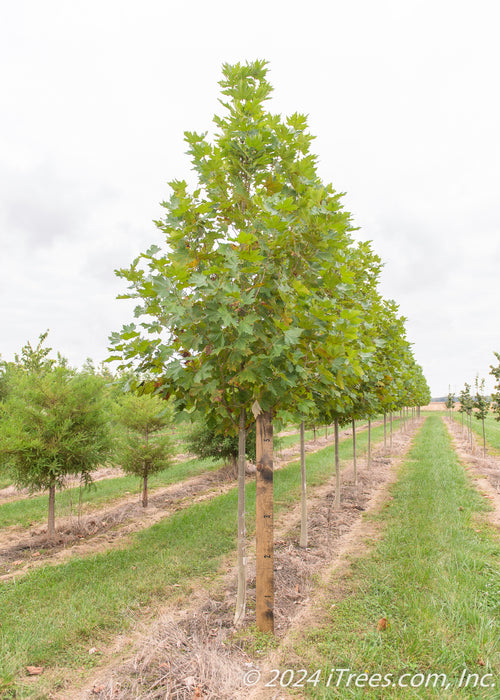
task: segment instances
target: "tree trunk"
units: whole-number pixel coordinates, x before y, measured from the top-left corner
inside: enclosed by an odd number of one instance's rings
[[[483,438],[483,456],[486,457],[486,448],[485,429],[485,421],[483,417],[482,419]]]
[[[328,438],[328,425],[325,425],[325,438]]]
[[[273,529],[273,434],[272,411],[263,411],[256,418],[256,470],[256,615],[258,629],[263,632],[274,632],[274,598],[273,553],[274,542]]]
[[[300,542],[300,547],[308,547],[307,519],[307,495],[306,472],[305,447],[304,421],[302,421],[300,425],[300,453],[301,475],[301,519]]]
[[[47,534],[49,539],[53,539],[55,536],[55,494],[56,488],[55,483],[49,487],[49,494],[48,517],[48,525]]]
[[[231,455],[229,458],[229,465],[231,469],[232,476],[236,479],[238,478],[239,472],[239,457],[235,455]]]
[[[356,424],[355,419],[352,419],[352,428],[353,450],[353,459],[354,481],[354,485],[357,485],[357,466],[356,443]]]
[[[142,505],[145,509],[148,505],[148,474],[147,470],[144,472],[143,479],[142,503]]]
[[[390,449],[392,452],[393,442],[393,414],[391,410],[390,415]]]
[[[335,498],[335,508],[336,510],[340,509],[340,473],[339,450],[339,426],[338,419],[335,417],[334,426],[335,455],[335,475],[336,479]]]
[[[369,417],[368,422],[368,438],[367,459],[367,466],[368,470],[370,468],[371,460],[371,420]]]
[[[385,455],[387,444],[387,415],[385,411],[384,412],[384,453]]]
[[[147,486],[148,470],[149,459],[144,461],[143,484],[142,501],[142,505],[145,509],[148,505],[148,490]],[[147,446],[149,442],[149,430],[146,430],[145,441]]]
[[[238,546],[237,559],[237,597],[234,621],[235,626],[241,624],[244,618],[246,607],[247,562],[246,549],[245,495],[246,442],[245,422],[246,424],[246,412],[244,408],[240,409],[239,423],[238,462],[238,512],[237,535]]]

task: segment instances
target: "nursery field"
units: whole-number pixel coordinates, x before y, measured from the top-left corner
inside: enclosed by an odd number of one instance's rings
[[[249,596],[244,624],[234,630],[236,519],[237,491],[229,475],[203,486],[195,498],[179,499],[175,511],[159,513],[155,524],[139,523],[133,532],[116,525],[117,537],[102,536],[96,549],[91,548],[92,533],[85,534],[86,553],[73,546],[58,546],[67,559],[51,560],[49,551],[30,549],[30,565],[6,562],[0,588],[1,634],[1,698],[156,698],[315,697],[499,697],[493,684],[500,681],[500,650],[497,642],[500,613],[500,539],[494,516],[500,509],[495,472],[489,471],[491,489],[475,484],[482,471],[476,455],[468,460],[459,426],[450,434],[442,417],[436,415],[402,426],[394,420],[392,437],[380,424],[372,430],[373,455],[370,467],[366,465],[367,430],[357,432],[358,484],[353,483],[352,440],[347,429],[341,434],[342,500],[340,511],[332,509],[335,480],[333,474],[334,449],[331,435],[307,435],[309,542],[307,549],[298,548],[300,509],[300,463],[295,460],[298,435],[284,435],[274,481],[276,617],[275,636],[261,633],[255,627],[255,550],[250,547]],[[255,484],[252,476],[247,478],[247,536],[253,541],[255,524]],[[19,533],[25,526],[22,521],[3,527],[0,535]],[[163,483],[154,485],[151,495],[172,488]],[[113,506],[104,500],[91,505],[96,510]]]
[[[485,446],[481,442],[483,424],[474,419],[469,433],[442,409],[456,402],[450,391],[442,405],[433,403],[423,368],[416,360],[398,304],[380,293],[379,279],[384,263],[369,242],[353,236],[356,217],[344,208],[343,193],[321,178],[306,115],[271,113],[266,106],[272,94],[267,60],[222,65],[220,110],[209,129],[183,132],[192,176],[189,183],[170,174],[153,244],[114,272],[124,285],[117,299],[128,300],[130,316],[119,329],[110,330],[103,364],[88,358],[79,369],[46,344],[48,329],[0,364],[0,698],[7,700],[283,700],[297,698],[500,698],[500,425],[489,418],[493,410],[500,416],[500,364],[490,369],[497,382],[490,398],[479,375],[459,393],[462,410],[486,422]],[[86,328],[70,348],[84,352]]]
[[[353,551],[345,568],[334,571],[318,595],[317,606],[300,635],[290,635],[285,652],[294,660],[299,658],[306,668],[322,668],[321,682],[304,686],[306,697],[364,697],[367,690],[375,697],[500,697],[495,687],[500,675],[500,649],[498,643],[498,628],[500,612],[500,543],[497,530],[489,524],[490,500],[476,490],[456,455],[443,422],[437,417],[430,417],[417,437],[386,503],[369,518],[364,535],[373,534],[373,540],[362,554]]]
[[[192,590],[198,577],[212,578],[220,565],[220,558],[235,547],[235,506],[236,490],[226,471],[217,462],[208,474],[220,473],[220,478],[201,485],[201,502],[196,504],[181,490],[172,517],[165,517],[155,500],[155,493],[166,491],[161,488],[177,479],[183,490],[193,474],[207,471],[207,462],[192,459],[176,464],[152,485],[153,512],[159,512],[159,522],[153,527],[145,527],[137,515],[138,505],[128,516],[137,518],[137,534],[131,536],[128,528],[120,533],[120,523],[115,522],[112,531],[98,538],[97,547],[92,549],[93,533],[76,528],[77,543],[61,536],[50,546],[40,537],[33,537],[37,519],[43,519],[46,503],[45,497],[21,498],[1,505],[2,585],[0,596],[2,627],[2,663],[3,691],[9,697],[11,683],[14,683],[13,697],[31,693],[31,685],[21,691],[13,679],[28,666],[55,664],[56,668],[76,665],[93,666],[100,656],[88,655],[88,648],[94,648],[111,634],[127,629],[137,616],[151,615],[151,607]],[[99,480],[85,502],[95,521],[108,519],[115,499],[132,485],[130,476]],[[298,494],[297,462],[285,466],[276,473],[276,513],[289,506]],[[308,457],[309,483],[312,489],[327,479],[332,469],[332,446]],[[296,450],[298,433],[285,434],[277,440],[277,457],[289,458]],[[308,450],[315,450],[327,444],[327,438],[307,430]],[[247,491],[250,534],[253,527],[252,512],[255,508],[255,489],[250,486]],[[70,558],[66,564],[47,568],[44,564],[58,553]],[[340,448],[341,457],[346,460],[352,452],[352,442],[344,439]],[[360,432],[357,442],[359,456],[366,450],[367,433]],[[372,440],[381,440],[383,427],[372,429]],[[86,557],[78,556],[78,544],[83,544]],[[127,496],[136,501],[138,496]]]
[[[397,302],[382,296],[377,284],[383,263],[370,242],[353,237],[352,217],[333,184],[321,181],[306,117],[296,112],[288,116],[267,111],[272,89],[266,60],[222,65],[220,108],[209,131],[184,131],[188,158],[198,183],[193,192],[186,181],[168,177],[169,192],[155,225],[161,239],[114,273],[125,285],[118,299],[134,300],[133,313],[120,329],[110,330],[105,364],[98,366],[89,358],[79,370],[45,344],[49,331],[42,332],[36,345],[28,341],[11,360],[0,360],[0,660],[0,692],[4,698],[150,700],[232,699],[269,690],[273,696],[302,691],[290,666],[278,689],[253,683],[296,626],[322,588],[330,569],[343,554],[359,552],[356,533],[398,479],[398,471],[422,425],[420,410],[432,397],[421,365],[417,364]],[[189,435],[179,436],[177,426],[193,422]]]

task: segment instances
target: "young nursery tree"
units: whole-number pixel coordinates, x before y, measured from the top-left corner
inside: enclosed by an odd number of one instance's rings
[[[300,546],[304,548],[308,546],[307,510],[307,478],[306,467],[305,444],[305,428],[304,421],[301,421],[299,430],[300,432],[300,454],[301,476],[301,515],[300,538],[299,542]]]
[[[11,371],[10,363],[0,360],[0,403],[7,397],[9,389],[9,382]]]
[[[450,412],[450,418],[452,418],[452,412],[454,408],[455,404],[455,399],[454,395],[451,391],[451,389],[450,389],[446,399],[445,406]]]
[[[220,432],[224,427],[220,423],[211,422],[208,415],[206,421],[198,421],[187,436],[186,445],[188,451],[202,458],[207,458],[215,460],[224,460],[226,464],[230,466],[236,478],[238,477],[238,465],[239,445],[238,436],[232,431]],[[253,424],[247,432],[245,444],[246,457],[255,462],[255,428]]]
[[[43,346],[48,334],[48,330],[44,333],[40,334],[37,346],[34,349],[28,341],[21,350],[21,355],[15,354],[15,359],[14,366],[26,372],[39,375],[50,371],[56,363],[56,360],[49,358],[52,348]],[[63,358],[59,358],[59,364],[66,364]]]
[[[325,386],[337,379],[330,370],[333,359],[342,355],[355,369],[359,364],[348,343],[356,334],[359,313],[347,304],[354,287],[349,261],[356,257],[349,234],[350,220],[332,187],[323,185],[316,174],[316,157],[309,152],[311,140],[304,117],[296,114],[285,119],[264,110],[273,88],[267,80],[266,62],[258,61],[244,65],[224,65],[221,84],[225,116],[214,118],[216,132],[212,144],[205,134],[185,134],[199,186],[190,194],[186,182],[173,181],[164,221],[156,222],[167,238],[164,254],[156,245],[118,274],[129,281],[131,290],[125,297],[140,300],[135,315],[144,319],[139,328],[132,323],[110,338],[123,369],[138,363],[139,371],[157,372],[161,379],[163,394],[175,394],[177,407],[218,418],[243,440],[251,419],[250,407],[255,408],[258,435],[269,445],[273,417],[277,410],[306,416],[313,403],[310,397],[312,382]],[[268,454],[257,474],[257,503],[265,493],[266,504],[272,503],[272,460]],[[244,491],[239,488],[239,543],[244,537]],[[264,626],[273,629],[271,596],[264,609]],[[240,482],[244,484],[244,446],[239,460]],[[239,547],[240,573],[247,562],[243,547]],[[266,552],[265,566],[272,571],[272,552]],[[265,525],[272,525],[272,513],[264,512]],[[236,616],[241,619],[242,604]],[[265,529],[272,537],[272,526]]]
[[[53,539],[55,533],[55,488],[62,488],[67,476],[77,476],[86,484],[90,483],[92,472],[107,459],[111,446],[109,422],[103,396],[103,383],[93,375],[73,371],[64,360],[62,364],[47,363],[43,366],[18,367],[9,385],[8,395],[0,406],[0,460],[18,487],[28,487],[31,491],[44,490],[49,491],[48,536]]]
[[[116,421],[124,430],[117,439],[116,456],[119,464],[125,472],[138,476],[142,481],[142,507],[148,507],[148,479],[151,475],[164,470],[171,466],[172,461],[173,447],[170,436],[165,432],[172,422],[172,411],[170,406],[157,396],[148,394],[139,395],[135,394],[128,394],[118,399],[114,408],[114,416]]]
[[[475,384],[475,395],[473,399],[473,406],[474,414],[477,419],[482,421],[483,445],[483,453],[485,457],[486,454],[485,420],[489,413],[490,407],[490,402],[485,395],[484,391],[485,387],[485,382],[484,378],[479,381],[479,375],[476,375]]]
[[[473,398],[470,392],[471,386],[467,383],[464,384],[464,389],[462,389],[459,396],[459,400],[460,404],[459,411],[462,415],[462,427],[464,414],[466,416],[466,420],[468,435],[468,439],[470,440],[471,448],[472,450],[472,434],[471,421],[473,405]]]
[[[490,365],[490,374],[494,376],[496,380],[495,391],[491,393],[492,404],[492,408],[495,415],[495,419],[500,422],[500,353],[494,352],[498,362],[498,365],[495,367]]]
[[[43,346],[48,334],[48,331],[39,335],[39,341],[35,349],[28,341],[22,348],[20,354],[15,353],[14,361],[9,362],[0,360],[0,401],[4,400],[8,395],[10,387],[15,380],[15,377],[21,372],[26,372],[38,375],[50,371],[57,361],[48,357],[52,349]]]

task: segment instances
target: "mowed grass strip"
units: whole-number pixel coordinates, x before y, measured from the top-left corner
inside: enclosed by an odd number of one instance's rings
[[[71,487],[56,494],[56,517],[63,517],[73,514],[81,509],[83,513],[88,513],[93,508],[111,504],[127,495],[136,493],[138,501],[142,493],[142,482],[137,477],[124,475],[100,480],[87,487]],[[32,524],[45,521],[47,517],[48,503],[48,495],[36,495],[0,504],[0,528],[12,526],[28,527]],[[148,480],[149,495],[153,496],[155,490],[210,471],[214,471],[225,465],[222,460],[203,459],[197,457],[175,463],[167,470],[150,476]],[[277,450],[300,441],[298,435],[280,438],[275,448]],[[313,434],[311,430],[307,439],[312,439]]]
[[[400,479],[392,491],[392,500],[376,519],[384,526],[383,537],[365,555],[353,560],[350,573],[339,582],[333,582],[333,590],[343,590],[338,600],[329,593],[324,602],[324,624],[301,632],[301,640],[296,642],[294,649],[303,668],[323,668],[323,681],[305,685],[300,691],[313,698],[410,697],[473,697],[500,698],[500,538],[482,515],[487,507],[484,500],[470,484],[452,447],[445,427],[439,417],[433,416],[427,419],[405,463]],[[356,675],[391,674],[395,683],[405,673],[406,690],[396,687],[369,686],[366,677],[346,685],[347,672],[337,688],[339,673],[334,673],[329,688],[324,687],[331,670],[344,668]],[[456,687],[465,669],[479,678],[492,673],[485,681],[490,684],[496,681],[497,689],[474,687],[475,677],[461,691]],[[432,688],[432,678],[427,689],[419,675],[413,681],[415,688],[409,686],[412,674],[431,674],[446,674],[449,686]],[[385,617],[387,628],[379,631],[379,626]]]
[[[56,527],[58,517],[64,517],[79,511],[80,505],[84,514],[90,512],[90,507],[97,507],[109,504],[129,494],[137,493],[138,501],[142,492],[142,484],[136,476],[118,476],[98,481],[86,488],[74,487],[56,493]],[[47,519],[48,504],[48,495],[36,495],[0,504],[0,528],[12,526],[28,527],[35,523],[42,522]],[[154,494],[154,490],[221,467],[223,463],[205,459],[197,458],[175,463],[168,469],[163,472],[151,475],[148,480],[150,496]]]
[[[487,449],[492,447],[496,452],[500,452],[500,422],[495,419],[491,414],[485,418],[485,432],[487,445]],[[483,442],[482,421],[472,417],[472,429],[477,435],[476,441],[479,447],[482,447]],[[456,422],[462,425],[462,416],[459,414],[454,414],[453,416]],[[464,432],[466,428],[464,421]]]
[[[94,508],[109,505],[127,495],[136,493],[138,501],[142,493],[142,483],[136,476],[120,476],[98,481],[86,488],[72,487],[56,493],[56,519],[80,512],[87,514]],[[42,523],[47,519],[48,503],[48,495],[42,494],[0,504],[0,529],[11,526],[28,527],[36,523]],[[154,496],[155,489],[162,488],[209,471],[215,471],[223,466],[223,461],[217,460],[194,458],[175,463],[168,469],[163,472],[151,475],[148,480],[149,496]],[[275,438],[274,448],[279,456],[278,451],[299,443],[299,433]],[[313,440],[313,430],[306,431],[305,440]]]
[[[76,558],[63,565],[39,568],[19,580],[3,582],[0,586],[0,678],[6,687],[22,674],[26,665],[78,668],[97,664],[99,655],[89,655],[88,650],[107,642],[112,633],[125,631],[144,608],[163,603],[176,591],[188,592],[200,577],[209,582],[219,567],[221,557],[233,551],[236,545],[237,488],[228,493],[189,507],[134,535],[128,540],[126,548],[110,550],[87,558]],[[300,463],[294,462],[275,473],[275,513],[291,506],[298,500],[300,490]],[[333,445],[307,457],[308,483],[312,488],[325,482],[333,474],[334,450]],[[254,533],[255,483],[247,487],[247,529],[250,538]],[[344,461],[351,458],[352,444],[349,439],[340,445],[340,456]],[[21,690],[18,684],[11,697],[30,697],[31,684]],[[367,433],[360,433],[357,443],[360,457],[366,450]],[[372,440],[379,440],[383,434],[383,427],[372,430]]]
[[[56,517],[65,517],[80,511],[84,514],[89,513],[92,508],[109,505],[127,495],[136,493],[138,501],[142,494],[142,481],[136,477],[124,475],[100,480],[87,487],[71,487],[58,492],[56,496]],[[36,495],[0,504],[0,529],[11,526],[26,527],[43,522],[47,519],[48,503],[48,495]],[[149,496],[153,496],[156,489],[168,486],[209,471],[220,469],[225,463],[221,460],[203,459],[196,457],[175,463],[168,470],[149,476],[148,481]],[[276,442],[275,449],[279,450],[299,442],[298,434],[280,438]],[[314,433],[310,430],[306,439],[312,439]]]

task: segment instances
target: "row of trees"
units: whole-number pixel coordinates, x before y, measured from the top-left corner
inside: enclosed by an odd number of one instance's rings
[[[320,179],[305,116],[295,114],[286,118],[269,113],[264,107],[272,92],[263,60],[244,65],[224,65],[221,83],[224,115],[214,117],[215,131],[212,141],[207,134],[186,133],[185,138],[197,182],[192,190],[185,181],[171,181],[171,197],[163,203],[165,218],[155,223],[164,236],[164,247],[154,245],[117,274],[130,284],[123,298],[137,299],[136,320],[111,336],[112,357],[124,372],[134,371],[143,389],[173,400],[177,409],[201,417],[213,432],[239,438],[239,485],[238,530],[239,587],[236,621],[244,615],[246,570],[244,493],[246,434],[255,420],[257,479],[257,618],[260,629],[273,629],[272,441],[274,420],[336,425],[382,412],[426,404],[431,397],[420,367],[415,363],[396,304],[381,298],[377,288],[381,263],[367,242],[354,242],[350,215],[341,206],[341,195]],[[335,494],[340,503],[340,481]]]
[[[83,485],[90,486],[96,468],[110,459],[123,466],[124,471],[141,477],[143,490],[142,501],[144,508],[148,502],[148,476],[169,467],[175,447],[165,429],[171,427],[173,420],[172,405],[151,394],[124,393],[123,388],[130,377],[113,377],[108,370],[96,369],[89,360],[80,372],[70,368],[62,356],[55,360],[48,357],[51,349],[42,346],[48,334],[43,334],[36,348],[27,343],[13,362],[0,362],[0,462],[2,469],[18,487],[27,488],[32,492],[49,491],[48,533],[52,537],[55,533],[55,492],[66,485],[68,477],[77,477]],[[207,424],[196,422],[185,440],[189,451],[201,457],[223,460],[234,468],[238,455],[238,440],[234,436],[219,434]],[[247,458],[255,459],[255,430],[251,430],[246,445]],[[303,535],[303,546],[307,545],[307,536]],[[304,517],[303,532],[308,528]]]
[[[497,421],[500,421],[500,353],[494,352],[498,362],[498,366],[490,366],[490,373],[496,380],[494,391],[489,397],[485,392],[485,378],[480,379],[476,374],[474,386],[474,393],[471,393],[471,385],[466,382],[458,397],[458,410],[462,417],[462,428],[464,428],[464,420],[467,430],[467,434],[471,449],[473,449],[473,442],[472,419],[473,416],[482,422],[483,448],[483,452],[486,457],[486,442],[485,419],[492,413],[495,417]],[[454,410],[457,399],[451,391],[447,395],[446,406],[450,413]]]
[[[55,496],[57,488],[62,488],[69,477],[77,477],[85,486],[90,484],[95,470],[109,459],[116,461],[125,471],[141,478],[143,485],[142,505],[147,506],[148,476],[171,465],[172,443],[165,429],[171,422],[171,407],[156,396],[148,395],[121,394],[118,389],[110,391],[111,374],[97,372],[90,362],[80,371],[70,368],[64,358],[49,359],[51,349],[43,346],[47,334],[43,334],[37,347],[26,344],[14,362],[0,362],[0,468],[18,487],[36,491],[49,491],[48,536],[53,539],[55,533]]]

